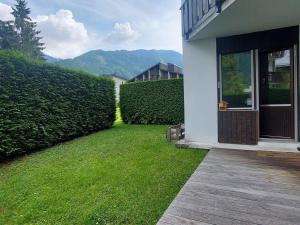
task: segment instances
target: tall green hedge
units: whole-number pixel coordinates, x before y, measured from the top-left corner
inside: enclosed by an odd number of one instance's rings
[[[184,122],[184,104],[183,83],[183,79],[172,79],[170,80],[148,81],[130,83],[122,85],[120,91],[120,103],[122,118],[125,123],[142,124],[176,124]]]
[[[115,118],[115,105],[114,82],[108,79],[100,78],[85,73],[59,68],[54,66],[29,59],[18,53],[12,52],[0,51],[0,160],[17,155],[46,147],[103,129],[111,127]]]

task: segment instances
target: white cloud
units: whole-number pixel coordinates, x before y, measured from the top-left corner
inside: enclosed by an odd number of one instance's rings
[[[136,20],[133,24],[141,35],[140,34],[140,38],[137,39],[133,48],[136,46],[140,46],[146,49],[160,49],[175,50],[182,53],[182,48],[181,25],[181,19],[179,10],[170,10],[170,12],[166,12],[159,17],[161,18],[155,17],[151,17],[151,15],[146,17],[142,20]]]
[[[127,21],[136,33],[137,35],[127,41],[120,42],[119,38],[110,38],[112,37],[119,36],[115,30],[108,35],[102,34],[103,37],[105,37],[103,42],[95,43],[96,48],[103,48],[108,50],[125,49],[131,50],[140,49],[167,49],[182,52],[181,21],[181,17],[179,8],[182,0],[166,0],[162,1],[156,0],[152,1],[146,0],[113,0],[115,1],[105,0],[98,1],[94,0],[90,0],[86,5],[85,11],[86,10],[95,15],[94,19],[102,23],[102,21],[113,23],[117,21]]]
[[[104,38],[104,41],[113,44],[122,44],[129,41],[134,40],[137,36],[138,35],[136,31],[134,30],[129,22],[124,22],[126,23],[115,23],[114,28],[115,29]]]
[[[89,1],[83,0],[72,1],[68,0],[51,0],[51,4],[46,1],[31,0],[29,6],[31,7],[33,16],[38,23],[38,27],[42,32],[43,41],[46,45],[45,53],[62,58],[74,57],[92,49],[103,49],[107,50],[126,49],[130,50],[139,49],[166,49],[182,51],[181,27],[180,14],[179,8],[182,0],[155,0],[151,1],[147,0],[90,0]],[[10,16],[6,9],[11,10],[9,6],[5,7],[5,14],[2,10],[4,4],[0,5],[0,19],[6,15]],[[5,0],[8,2],[13,2],[13,0]],[[60,9],[57,12],[52,10]],[[81,18],[79,23],[77,18]],[[71,9],[71,11],[67,10],[62,9]]]
[[[38,16],[36,19],[38,25],[38,29],[41,30],[41,35],[45,44],[46,49],[44,51],[45,53],[55,57],[63,58],[67,58],[76,56],[82,53],[86,50],[90,40],[88,32],[83,23],[78,22],[74,19],[73,14],[70,10],[60,9],[55,14]]]
[[[5,21],[14,20],[14,18],[12,14],[11,15],[12,9],[9,5],[4,4],[0,2],[0,20]]]

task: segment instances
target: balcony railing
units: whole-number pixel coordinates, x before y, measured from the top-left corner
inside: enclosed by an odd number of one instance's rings
[[[201,25],[205,20],[213,14],[217,12],[221,12],[221,8],[223,3],[225,0],[185,0],[181,8],[182,14],[182,32],[183,36],[185,39],[189,39],[189,36],[192,31],[197,27]]]

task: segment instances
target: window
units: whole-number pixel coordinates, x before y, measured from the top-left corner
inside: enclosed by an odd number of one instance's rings
[[[221,56],[221,100],[226,101],[229,108],[252,108],[253,104],[253,93],[252,62],[252,55],[251,50],[247,52],[230,54],[226,54]]]
[[[261,58],[266,61],[267,67],[261,69],[266,71],[262,71],[261,76],[261,101],[263,105],[276,104],[292,104],[291,93],[291,86],[292,82],[291,77],[292,70],[291,57],[290,50],[286,50],[284,51],[278,51],[265,54],[262,55]]]

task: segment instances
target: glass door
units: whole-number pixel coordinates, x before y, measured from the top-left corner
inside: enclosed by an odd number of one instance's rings
[[[293,49],[283,49],[285,50],[262,52],[259,55],[259,66],[260,70],[259,75],[260,97],[260,136],[263,138],[275,138],[294,139],[294,109],[293,98],[294,94],[293,85]]]

